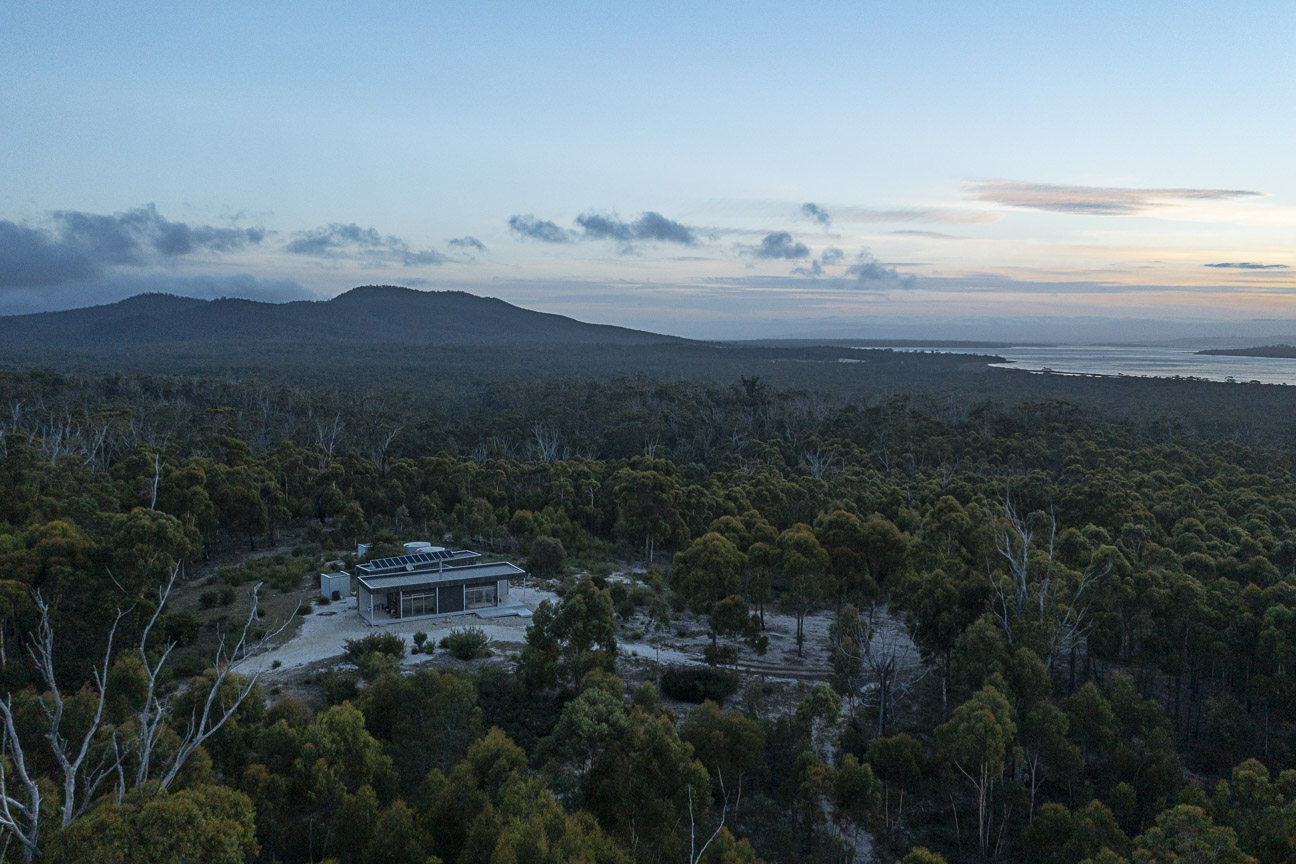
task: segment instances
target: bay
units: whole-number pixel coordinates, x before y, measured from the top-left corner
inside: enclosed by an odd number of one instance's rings
[[[934,347],[930,349],[906,348],[895,350],[931,350],[952,353],[989,353],[1004,358],[1005,362],[990,365],[1001,368],[1074,375],[1128,376],[1172,378],[1195,378],[1214,381],[1257,382],[1267,384],[1296,384],[1296,359],[1201,355],[1196,354],[1198,347],[1074,345],[1006,347],[976,352]]]

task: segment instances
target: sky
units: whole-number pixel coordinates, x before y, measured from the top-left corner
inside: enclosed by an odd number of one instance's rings
[[[713,3],[381,2],[61,3],[2,0],[0,13],[0,315],[79,307],[150,291],[269,300],[326,299],[362,283],[463,290],[586,320],[699,337],[1029,337],[1036,333],[1296,332],[1296,4],[1285,2]]]

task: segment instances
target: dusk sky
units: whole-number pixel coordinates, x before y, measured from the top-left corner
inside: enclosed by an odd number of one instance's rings
[[[7,1],[0,8],[0,315],[90,305],[148,291],[275,300],[327,298],[362,283],[462,289],[577,318],[700,337],[918,335],[988,335],[984,322],[1088,315],[1296,333],[1296,3],[589,3],[75,3]]]

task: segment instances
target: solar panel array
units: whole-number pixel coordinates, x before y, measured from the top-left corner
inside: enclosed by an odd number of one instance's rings
[[[411,564],[415,568],[455,558],[457,553],[444,549],[438,550],[379,559],[367,563],[363,566],[373,571],[400,570],[410,569]]]

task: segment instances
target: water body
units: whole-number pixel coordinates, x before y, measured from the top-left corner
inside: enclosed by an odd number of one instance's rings
[[[1189,377],[1215,381],[1258,382],[1268,384],[1296,384],[1296,359],[1198,355],[1194,353],[1199,348],[1132,346],[1061,345],[1044,347],[1011,347],[978,352],[962,351],[952,352],[946,348],[928,349],[953,353],[992,353],[1004,358],[1009,362],[992,364],[999,368],[1022,369],[1035,372],[1049,371],[1060,374],[1151,377]]]

